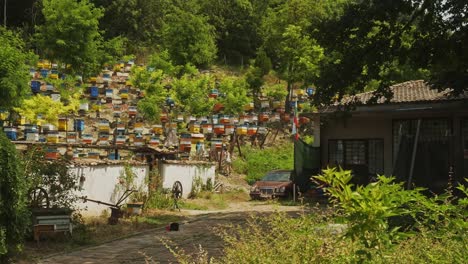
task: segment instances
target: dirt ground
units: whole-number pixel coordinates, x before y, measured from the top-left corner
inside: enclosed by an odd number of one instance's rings
[[[171,250],[177,251],[182,250],[187,254],[197,254],[200,250],[200,246],[207,251],[208,255],[214,257],[220,257],[223,253],[223,241],[215,232],[216,227],[230,225],[241,225],[245,223],[250,216],[259,215],[265,215],[277,211],[284,211],[292,214],[299,213],[303,210],[301,206],[283,206],[274,202],[265,201],[263,202],[249,202],[233,203],[227,209],[214,211],[182,210],[181,214],[186,215],[188,219],[181,222],[179,231],[168,231],[164,228],[143,232],[134,236],[95,246],[80,249],[67,253],[53,255],[42,259],[37,262],[42,264],[51,263],[64,263],[68,264],[83,263],[91,264],[98,263],[178,263]]]

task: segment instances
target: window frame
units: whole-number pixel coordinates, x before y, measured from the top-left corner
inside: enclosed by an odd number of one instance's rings
[[[327,161],[328,159],[328,164],[332,164],[330,162],[330,156],[331,142],[336,142],[337,145],[338,141],[342,141],[343,145],[343,164],[334,164],[335,166],[339,166],[343,167],[351,165],[357,165],[355,164],[351,164],[346,162],[346,141],[364,141],[365,149],[365,165],[369,167],[369,141],[373,140],[376,141],[380,141],[382,145],[382,156],[381,160],[382,168],[382,174],[386,173],[385,172],[385,142],[384,138],[378,138],[373,137],[369,138],[345,138],[347,139],[332,138],[328,139],[327,146],[328,150],[328,154]]]

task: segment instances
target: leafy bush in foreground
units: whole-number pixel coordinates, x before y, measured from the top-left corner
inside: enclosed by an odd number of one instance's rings
[[[203,251],[203,258],[196,258],[180,252],[174,252],[180,263],[466,263],[465,253],[468,252],[468,232],[467,218],[468,192],[466,187],[458,186],[464,196],[455,201],[450,193],[442,196],[428,197],[421,194],[422,189],[405,190],[401,183],[395,183],[392,177],[380,176],[377,182],[364,186],[353,186],[349,183],[352,172],[339,169],[328,169],[315,179],[325,184],[333,206],[326,209],[321,208],[295,218],[279,213],[265,217],[250,219],[246,226],[234,226],[218,229],[226,244],[223,257],[219,259],[208,258],[209,252]]]
[[[6,263],[10,261],[9,256],[21,249],[28,226],[29,222],[29,213],[27,209],[27,197],[28,183],[22,172],[22,165],[17,153],[14,145],[7,138],[3,132],[0,132],[0,263]]]

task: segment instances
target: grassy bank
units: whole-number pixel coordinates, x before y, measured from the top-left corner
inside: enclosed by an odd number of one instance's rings
[[[233,162],[233,168],[236,173],[245,174],[247,182],[251,184],[257,180],[262,178],[268,171],[278,169],[293,169],[294,155],[294,143],[287,141],[274,146],[263,149],[255,148],[248,146],[244,146],[241,150],[244,157],[235,159]]]

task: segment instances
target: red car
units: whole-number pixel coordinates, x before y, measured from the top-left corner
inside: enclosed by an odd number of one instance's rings
[[[250,191],[250,195],[251,199],[272,198],[283,197],[281,198],[292,197],[293,187],[293,183],[291,179],[292,170],[275,170],[269,172],[260,180],[254,183]]]

